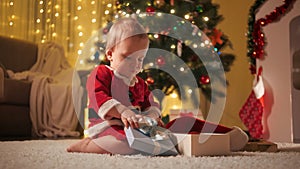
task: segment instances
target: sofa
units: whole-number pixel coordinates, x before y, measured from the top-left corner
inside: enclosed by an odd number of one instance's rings
[[[33,43],[28,41],[18,39],[14,39],[4,36],[0,36],[0,138],[7,137],[32,137],[32,124],[30,116],[30,94],[32,85],[30,81],[22,80],[10,79],[7,70],[11,70],[14,72],[22,72],[28,70],[36,63],[38,54],[38,44]],[[80,126],[83,126],[83,121],[81,121],[78,125],[76,130],[82,134],[83,128]],[[83,113],[81,111],[80,120],[83,120]],[[84,107],[80,110],[83,111]]]

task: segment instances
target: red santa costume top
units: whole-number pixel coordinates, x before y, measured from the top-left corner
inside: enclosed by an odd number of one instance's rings
[[[90,122],[88,132],[88,136],[95,138],[104,136],[111,135],[115,137],[120,140],[125,139],[124,127],[120,119],[112,118],[106,115],[111,108],[118,105],[118,104],[122,104],[127,107],[131,109],[137,109],[138,111],[147,113],[151,110],[156,109],[155,113],[156,112],[160,112],[159,108],[159,104],[154,101],[153,96],[149,90],[147,85],[143,79],[137,76],[135,78],[131,83],[125,78],[108,66],[100,65],[92,71],[88,79],[86,84],[88,93],[89,101],[89,107],[91,111],[89,114],[89,120]]]

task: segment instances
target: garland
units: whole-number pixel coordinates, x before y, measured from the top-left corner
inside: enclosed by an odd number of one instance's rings
[[[262,29],[262,27],[263,27],[271,23],[279,21],[285,14],[291,10],[296,0],[286,0],[282,1],[284,2],[282,6],[277,7],[269,14],[264,17],[257,20],[256,21],[255,16],[258,11],[258,9],[268,0],[256,0],[253,6],[250,8],[248,24],[248,34],[247,32],[248,41],[247,39],[248,45],[248,49],[247,56],[249,57],[250,61],[250,68],[251,74],[256,74],[256,59],[263,59],[263,58],[265,54],[264,50],[266,42],[265,41],[265,35]]]

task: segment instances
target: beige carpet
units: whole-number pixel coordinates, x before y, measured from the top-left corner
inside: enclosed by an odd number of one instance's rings
[[[186,169],[193,168],[197,169],[204,168],[209,168],[252,169],[295,169],[300,168],[300,144],[288,144],[278,143],[279,152],[274,153],[258,152],[237,152],[227,156],[220,156],[186,157],[182,156],[168,157],[152,157],[139,155],[129,156],[113,155],[115,156],[94,154],[74,153],[67,153],[65,150],[68,145],[78,140],[32,140],[30,141],[7,141],[0,142],[0,169],[45,169],[53,169],[57,168],[62,169],[82,169],[88,168],[107,169],[111,168],[116,169],[154,169],[158,168],[169,169]]]

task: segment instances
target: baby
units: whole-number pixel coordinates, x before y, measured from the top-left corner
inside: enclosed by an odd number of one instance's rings
[[[155,119],[161,123],[159,104],[155,102],[151,93],[145,81],[136,75],[141,71],[144,58],[148,49],[149,43],[148,37],[143,27],[139,24],[137,20],[130,18],[124,18],[114,23],[108,33],[106,49],[106,57],[110,62],[110,66],[101,65],[95,68],[91,73],[87,82],[87,87],[89,98],[89,108],[93,111],[89,113],[89,117],[90,125],[88,131],[89,137],[82,140],[70,146],[66,151],[70,152],[105,153],[114,154],[132,154],[136,152],[129,147],[124,131],[124,127],[130,126],[134,128],[139,128],[138,120],[146,116]]]

